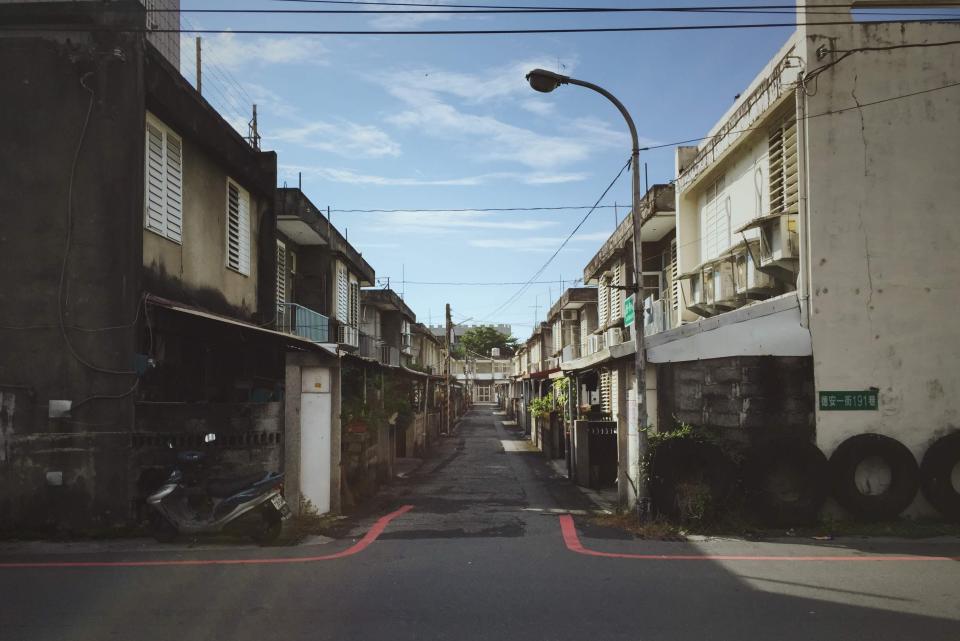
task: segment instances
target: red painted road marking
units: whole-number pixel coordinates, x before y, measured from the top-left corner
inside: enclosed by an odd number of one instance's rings
[[[110,562],[22,562],[0,563],[0,569],[19,568],[71,568],[174,566],[240,565],[260,565],[305,563],[338,559],[354,555],[369,547],[383,532],[391,521],[412,509],[413,505],[405,505],[397,510],[378,519],[367,533],[349,548],[333,554],[318,556],[245,559],[179,560],[116,561]]]
[[[932,561],[960,561],[960,557],[908,555],[869,555],[845,556],[833,555],[799,556],[729,555],[711,555],[707,554],[697,555],[678,554],[674,555],[617,553],[592,550],[584,547],[578,536],[573,517],[568,514],[559,516],[563,539],[568,550],[584,555],[598,557],[647,560],[676,560],[695,561],[699,560],[716,561],[760,561],[847,562]]]

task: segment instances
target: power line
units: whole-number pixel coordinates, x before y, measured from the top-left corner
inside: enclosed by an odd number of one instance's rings
[[[427,209],[331,209],[331,213],[461,213],[484,212],[509,212],[520,211],[525,212],[600,209],[611,209],[617,205],[599,205],[595,207],[587,206],[561,206],[527,207],[485,208],[465,208],[445,209],[441,208]]]
[[[403,282],[407,285],[442,286],[496,286],[548,284],[563,284],[567,283],[572,284],[579,282],[582,279],[567,279],[563,280],[550,280],[530,282],[526,281],[518,282],[439,282],[413,281],[407,280]]]
[[[590,209],[586,214],[563,241],[557,249],[540,268],[538,271],[533,274],[517,292],[506,301],[494,310],[487,318],[492,317],[517,300],[525,293],[537,278],[543,273],[569,241],[585,223],[593,212],[595,208],[606,196],[610,190],[619,179],[630,164],[630,160],[628,160],[609,184],[595,203],[595,207]],[[637,171],[636,166],[631,169]]]
[[[686,25],[674,25],[611,27],[546,28],[538,29],[475,29],[453,30],[336,30],[243,29],[222,28],[218,29],[168,29],[122,28],[94,25],[17,25],[0,27],[0,32],[75,32],[151,33],[155,34],[170,33],[257,35],[305,35],[326,36],[363,35],[379,36],[396,35],[442,36],[449,35],[527,35],[581,33],[619,33],[728,30],[743,29],[786,28],[817,26],[848,26],[852,24],[849,20],[816,22],[783,22]],[[928,20],[879,20],[869,21],[871,25],[920,23]],[[938,21],[942,23],[954,23],[960,19],[952,17]]]
[[[149,13],[235,14],[266,15],[446,15],[454,14],[465,15],[513,14],[517,15],[538,14],[556,15],[571,14],[674,13],[741,14],[745,15],[764,14],[793,14],[804,8],[793,5],[668,6],[648,7],[541,7],[523,6],[392,3],[340,2],[317,2],[313,0],[284,0],[306,4],[331,4],[361,6],[385,6],[396,7],[391,9],[272,9],[240,8],[150,8]],[[862,15],[897,15],[940,16],[945,14],[927,11],[891,11],[875,7],[858,8]],[[849,5],[818,5],[806,8],[809,15],[849,15]],[[944,4],[947,10],[953,8],[955,4]]]

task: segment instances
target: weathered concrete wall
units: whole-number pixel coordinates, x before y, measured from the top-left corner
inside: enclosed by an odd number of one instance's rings
[[[732,357],[658,365],[657,388],[659,413],[657,428],[663,432],[674,428],[678,422],[700,427],[715,428],[726,438],[745,444],[758,442],[774,436],[789,435],[812,439],[814,405],[812,363],[810,357]]]
[[[143,235],[143,263],[162,296],[171,287],[164,281],[173,280],[187,289],[219,294],[226,304],[243,316],[250,317],[257,309],[259,246],[257,238],[263,211],[272,206],[272,201],[257,198],[255,193],[250,192],[250,274],[245,275],[226,267],[226,245],[227,171],[188,138],[183,138],[183,239],[181,245],[144,228]],[[249,187],[240,182],[240,186],[250,191]]]
[[[839,114],[807,119],[804,146],[808,216],[809,321],[812,337],[817,391],[879,389],[878,411],[817,411],[817,442],[828,456],[847,436],[877,431],[902,441],[920,460],[929,443],[948,430],[960,428],[960,327],[955,316],[960,294],[960,228],[957,223],[957,204],[960,200],[960,90],[937,88],[955,81],[960,64],[960,47],[905,48],[852,54],[816,78],[816,91],[804,98],[807,115],[847,109]],[[806,34],[806,60],[817,61],[816,50],[823,45],[833,51],[960,40],[960,24],[921,24],[809,27]],[[831,64],[841,54],[829,54],[815,64]],[[922,91],[911,97],[886,100]]]
[[[46,32],[0,38],[0,64],[6,79],[0,113],[4,126],[0,162],[0,272],[7,281],[0,294],[0,394],[16,394],[12,423],[3,427],[3,458],[0,462],[0,512],[4,526],[18,526],[20,530],[109,526],[126,521],[128,505],[126,468],[115,464],[127,456],[133,412],[131,398],[93,398],[130,392],[135,376],[100,373],[90,366],[124,372],[132,370],[139,294],[140,237],[142,233],[143,111],[143,38],[135,33],[107,30],[95,34]],[[0,7],[0,22],[9,25],[66,12],[77,23],[142,26],[143,14],[91,5],[35,6],[30,11],[10,5]],[[48,419],[49,400],[68,399],[78,405],[70,418]],[[73,349],[88,365],[73,355],[60,333],[61,317]],[[60,291],[61,268],[66,278]]]

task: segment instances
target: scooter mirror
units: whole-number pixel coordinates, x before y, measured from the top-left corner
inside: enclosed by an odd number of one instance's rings
[[[216,440],[216,434],[214,433],[207,433],[204,437],[204,442],[206,443],[210,443]]]

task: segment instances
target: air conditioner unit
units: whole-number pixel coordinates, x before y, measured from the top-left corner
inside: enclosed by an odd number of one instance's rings
[[[701,316],[708,317],[713,315],[717,312],[712,303],[713,289],[713,285],[712,272],[701,267],[694,271],[685,275],[689,281],[690,298],[686,303],[687,309]]]
[[[735,264],[732,255],[714,262],[710,267],[713,292],[711,296],[712,302],[717,308],[731,309],[742,305],[744,301],[737,294],[735,283],[734,268]]]
[[[600,335],[592,335],[588,337],[588,350],[590,354],[595,353],[601,350],[603,345],[603,337]]]
[[[748,299],[763,299],[780,293],[781,288],[779,284],[771,275],[759,270],[754,262],[754,258],[759,255],[759,241],[755,240],[737,250],[734,255],[735,265],[735,284],[738,296]]]
[[[797,216],[793,214],[770,215],[758,225],[760,233],[759,254],[759,269],[778,279],[794,285],[799,268],[799,243],[797,229]]]
[[[579,320],[579,314],[578,310],[561,310],[561,321],[573,321],[575,322]]]
[[[604,335],[606,348],[623,343],[621,328],[617,327],[607,329]]]

